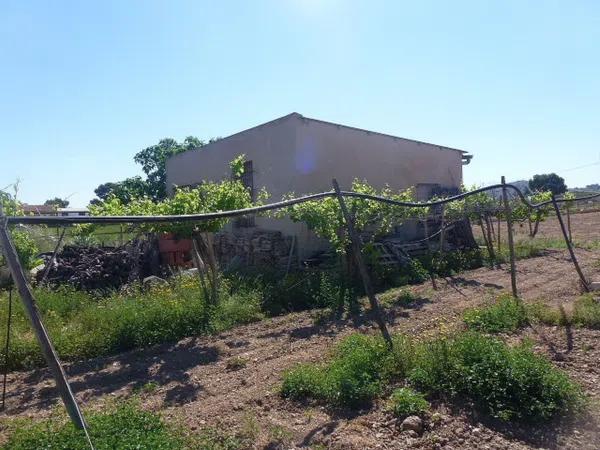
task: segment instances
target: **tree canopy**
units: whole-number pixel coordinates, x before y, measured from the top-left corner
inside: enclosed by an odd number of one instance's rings
[[[339,253],[346,253],[349,246],[348,236],[345,232],[345,225],[338,198],[329,197],[321,200],[311,201],[291,206],[276,212],[275,217],[284,217],[288,214],[293,222],[303,222],[320,237],[327,239],[335,250]],[[419,213],[419,208],[398,207],[377,201],[351,197],[346,200],[356,231],[362,233],[369,230],[373,237],[389,232],[394,225],[398,225],[406,218]],[[366,194],[377,195],[400,201],[414,201],[414,192],[412,188],[398,193],[388,187],[378,190],[365,181],[355,179],[351,187],[352,191]],[[284,198],[294,198],[294,194],[290,193]]]
[[[70,203],[68,200],[59,198],[60,197],[54,197],[56,198],[49,199],[44,202],[44,205],[49,206],[54,206],[57,208],[66,208],[68,207]]]
[[[134,155],[134,161],[141,166],[146,178],[139,176],[131,177],[121,181],[104,183],[98,186],[95,191],[97,199],[92,200],[91,204],[97,204],[101,201],[105,201],[111,197],[117,197],[124,205],[137,198],[148,197],[155,201],[159,201],[165,199],[167,195],[166,182],[166,162],[170,157],[186,151],[200,148],[207,144],[205,141],[193,136],[188,136],[181,143],[171,138],[163,138],[156,144],[143,149]],[[211,138],[208,143],[218,140],[220,138]]]
[[[563,178],[554,173],[548,174],[540,174],[534,175],[532,179],[529,182],[529,186],[531,190],[535,192],[540,191],[549,191],[556,195],[562,194],[567,191],[567,187]]]
[[[126,204],[137,198],[141,198],[149,195],[149,189],[147,181],[138,175],[134,177],[131,177],[119,182],[110,182],[99,185],[94,191],[98,198],[90,202],[93,204],[97,204],[102,201],[105,201],[112,197],[116,198],[123,203]]]

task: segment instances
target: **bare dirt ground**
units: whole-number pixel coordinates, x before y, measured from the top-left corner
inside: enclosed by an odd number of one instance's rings
[[[545,353],[582,385],[591,400],[588,414],[574,423],[533,427],[508,426],[492,422],[470,411],[454,410],[448,405],[435,405],[426,420],[426,430],[422,436],[412,436],[399,430],[396,422],[380,403],[365,411],[353,412],[300,404],[282,399],[277,393],[283,372],[298,362],[321,361],[335,342],[350,332],[376,332],[376,328],[365,318],[347,319],[315,325],[314,311],[278,317],[228,331],[217,336],[185,339],[177,343],[69,365],[67,371],[74,390],[85,408],[100,405],[109,398],[127,398],[135,394],[141,397],[143,406],[177,419],[194,431],[211,425],[225,431],[250,435],[258,448],[400,449],[404,448],[487,449],[519,449],[540,448],[595,449],[600,446],[600,342],[600,330],[539,326],[526,329],[513,339],[532,338],[538,351]],[[460,323],[461,312],[510,287],[510,276],[504,267],[496,270],[481,268],[447,280],[439,280],[437,292],[427,283],[411,287],[418,300],[407,306],[395,306],[386,311],[393,331],[412,334],[437,333],[441,328]],[[565,250],[553,250],[543,256],[518,262],[518,288],[525,301],[539,301],[569,307],[581,292],[573,266]],[[47,369],[10,374],[6,416],[46,417],[59,400]],[[600,239],[600,214],[580,214],[573,223],[575,239]],[[577,255],[585,273],[591,278],[600,280],[600,250],[577,249]],[[553,236],[558,226],[552,219],[542,225],[541,235]]]

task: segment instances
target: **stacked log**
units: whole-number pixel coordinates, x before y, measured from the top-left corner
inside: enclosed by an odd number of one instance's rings
[[[156,245],[155,241],[135,241],[124,246],[116,248],[108,247],[66,245],[58,255],[48,274],[46,281],[49,285],[69,284],[78,289],[89,291],[118,289],[127,283],[142,279],[147,276],[160,274]],[[37,280],[40,281],[43,271],[37,273]]]

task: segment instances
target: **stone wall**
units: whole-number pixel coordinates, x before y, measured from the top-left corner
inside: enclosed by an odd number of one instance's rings
[[[214,239],[214,245],[217,257],[222,267],[235,264],[254,267],[259,266],[265,266],[286,267],[290,253],[292,242],[292,236],[284,236],[281,232],[256,228],[243,228],[231,231],[216,233]],[[297,252],[295,247],[292,254],[292,267],[297,264]]]

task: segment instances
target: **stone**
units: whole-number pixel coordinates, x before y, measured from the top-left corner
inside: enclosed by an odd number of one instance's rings
[[[593,282],[589,283],[589,287],[591,291],[600,291],[600,281],[591,281]]]
[[[43,272],[45,269],[45,264],[39,264],[41,265],[36,266],[29,271],[31,272],[29,272],[32,278],[32,279],[36,279],[37,276],[39,272]]]
[[[423,422],[421,418],[417,416],[409,416],[401,423],[401,429],[404,431],[412,430],[413,431],[420,435],[423,431]]]
[[[143,279],[143,285],[144,287],[148,287],[160,285],[167,285],[168,283],[167,281],[157,276],[152,275],[147,277]]]
[[[181,276],[191,276],[195,277],[198,276],[198,269],[196,268],[191,268],[181,272]]]

